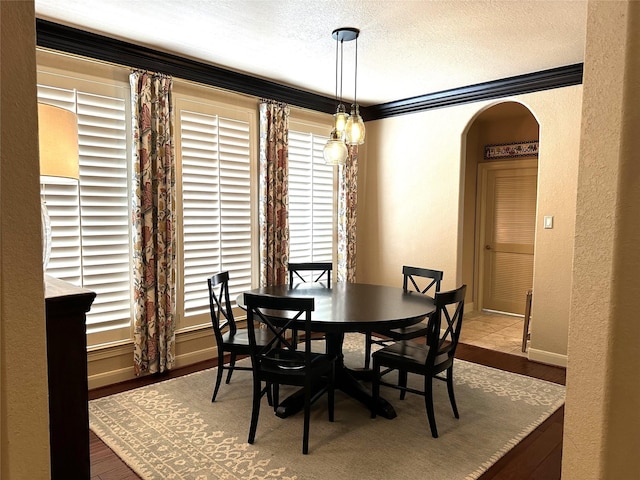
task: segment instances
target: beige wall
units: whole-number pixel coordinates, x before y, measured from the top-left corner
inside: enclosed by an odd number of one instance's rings
[[[532,112],[540,126],[538,213],[534,275],[534,301],[530,358],[551,364],[564,365],[566,360],[571,287],[571,279],[582,86],[578,85],[517,96],[489,102],[482,102],[431,110],[367,123],[367,149],[359,163],[357,281],[398,285],[403,263],[445,270],[443,289],[452,288],[462,283],[464,263],[468,256],[463,255],[465,217],[469,199],[464,196],[465,175],[473,174],[466,167],[467,150],[482,148],[480,134],[472,130],[468,138],[466,133],[476,117],[489,106],[506,101],[520,102]],[[554,215],[554,230],[541,229],[542,215]]]
[[[0,122],[1,126],[0,195],[0,261],[1,265],[0,298],[0,477],[8,480],[49,479],[49,450],[48,409],[42,254],[40,230],[39,173],[36,132],[37,128],[34,1],[7,2],[3,0],[0,4],[0,54],[1,74]]]
[[[569,360],[563,455],[563,479],[637,479],[640,471],[640,458],[638,446],[640,391],[638,376],[640,369],[640,336],[638,280],[640,269],[640,166],[638,159],[640,143],[640,3],[633,1],[589,2],[584,80],[583,118],[576,223],[576,236],[569,346]]]

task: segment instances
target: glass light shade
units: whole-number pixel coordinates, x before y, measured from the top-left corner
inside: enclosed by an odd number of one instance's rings
[[[359,113],[359,109],[358,104],[354,106],[352,106],[351,113],[346,123],[345,138],[346,143],[350,145],[360,145],[364,143],[365,135],[365,126],[362,118]]]
[[[346,112],[345,108],[343,104],[339,104],[339,105],[334,115],[334,127],[340,138],[344,139],[346,126],[349,116]]]
[[[345,165],[348,154],[347,146],[344,141],[339,136],[335,128],[331,133],[331,137],[327,142],[323,150],[323,155],[326,164],[333,165]]]

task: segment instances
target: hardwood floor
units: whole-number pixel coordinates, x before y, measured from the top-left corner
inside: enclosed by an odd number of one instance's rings
[[[561,475],[562,440],[564,408],[561,408],[502,458],[480,477],[481,480],[559,480]],[[528,361],[524,356],[491,350],[468,344],[459,344],[456,357],[469,361],[520,374],[526,375],[564,385],[566,380],[565,369]],[[136,480],[140,478],[105,445],[95,434],[91,431],[91,480]],[[147,377],[90,391],[89,398],[94,399],[215,366],[214,360],[175,370],[166,374],[151,378]]]

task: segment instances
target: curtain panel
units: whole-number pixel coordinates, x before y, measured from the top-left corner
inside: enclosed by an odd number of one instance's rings
[[[259,199],[260,257],[260,286],[280,285],[286,283],[289,254],[288,193],[288,147],[289,109],[288,105],[263,99],[259,105],[260,121],[260,166]]]
[[[160,372],[171,369],[175,360],[175,351],[176,239],[175,156],[173,138],[174,128],[172,104],[172,77],[154,73],[137,71],[130,75],[132,100],[134,165],[132,198],[134,305],[134,370],[136,375]]]
[[[358,161],[358,145],[350,145],[345,166],[339,166],[338,207],[338,237],[337,254],[338,258],[337,273],[337,282],[356,282],[356,230],[357,208],[357,183]]]

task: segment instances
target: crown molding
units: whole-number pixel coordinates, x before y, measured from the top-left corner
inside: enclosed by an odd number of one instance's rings
[[[41,19],[36,19],[37,46],[140,69],[157,71],[188,80],[261,98],[268,98],[300,107],[331,114],[335,112],[336,104],[334,99],[197,61]],[[371,106],[361,106],[360,111],[364,120],[369,121],[433,109],[563,87],[582,83],[583,63],[561,67],[419,96]]]
[[[335,100],[330,98],[212,65],[93,33],[41,19],[36,19],[37,45],[41,47],[144,70],[156,71],[184,79],[262,98],[268,98],[304,108],[334,114],[336,106]]]
[[[404,114],[474,102],[499,98],[574,85],[582,83],[583,71],[583,63],[570,65],[516,76],[443,91],[372,106],[366,108],[367,120],[375,120]]]

